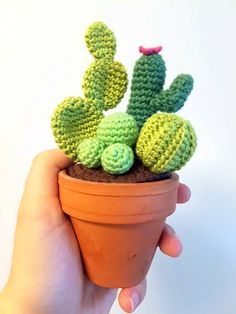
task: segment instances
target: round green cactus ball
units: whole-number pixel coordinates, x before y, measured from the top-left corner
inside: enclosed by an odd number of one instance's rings
[[[136,149],[137,156],[142,160],[143,164],[149,168],[153,172],[172,172],[181,169],[191,158],[196,148],[197,142],[197,138],[194,130],[190,122],[172,113],[158,113],[150,117],[146,122],[141,130],[139,138],[137,142]]]
[[[136,121],[131,115],[121,112],[117,112],[119,113],[114,113],[102,119],[98,126],[97,133],[97,138],[99,139],[107,145],[118,143],[125,144],[131,146],[135,144],[139,133]]]
[[[101,164],[101,155],[105,148],[105,144],[103,143],[99,140],[95,138],[85,139],[82,143],[80,143],[77,149],[78,158],[81,163],[85,166],[89,168],[96,168],[100,166]]]
[[[126,172],[132,167],[134,160],[134,155],[132,149],[128,146],[124,144],[117,143],[109,146],[103,151],[101,159],[102,166],[105,171],[111,174],[116,174],[116,175],[125,173]]]

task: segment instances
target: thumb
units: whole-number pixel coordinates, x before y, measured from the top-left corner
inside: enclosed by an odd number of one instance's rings
[[[58,197],[59,194],[58,189],[58,175],[59,171],[68,167],[71,162],[62,151],[58,150],[49,150],[41,153],[36,156],[32,163],[32,165],[27,178],[23,195],[19,211],[19,215],[23,215],[28,214],[35,218],[41,216],[47,215],[49,211],[57,210],[57,212],[60,207],[60,203]]]

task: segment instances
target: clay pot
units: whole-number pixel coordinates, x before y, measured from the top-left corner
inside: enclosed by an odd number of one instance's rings
[[[81,180],[73,178],[67,175],[65,170],[59,173],[59,189],[61,205],[64,212],[70,215],[74,230],[80,246],[86,274],[91,281],[100,286],[112,288],[122,288],[135,285],[142,281],[146,276],[155,253],[157,245],[163,230],[166,218],[168,216],[174,212],[176,206],[178,183],[178,175],[173,173],[171,178],[162,181],[143,183],[100,183]]]

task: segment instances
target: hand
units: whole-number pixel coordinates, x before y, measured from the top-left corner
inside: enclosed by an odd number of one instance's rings
[[[69,218],[62,212],[58,196],[58,172],[70,165],[69,159],[61,152],[57,150],[43,152],[35,158],[28,177],[19,210],[15,239],[12,267],[8,281],[0,297],[0,312],[10,314],[42,314],[80,314],[109,313],[117,294],[117,289],[102,288],[91,283],[86,277],[83,271],[80,250]],[[121,290],[118,298],[121,308],[128,313],[132,312],[136,306],[142,302],[146,289],[146,281],[142,281],[139,285]],[[182,252],[182,245],[171,226],[166,225],[159,244],[162,252],[170,256],[177,257]],[[190,197],[190,191],[187,186],[180,183],[178,193],[178,203],[185,203]]]

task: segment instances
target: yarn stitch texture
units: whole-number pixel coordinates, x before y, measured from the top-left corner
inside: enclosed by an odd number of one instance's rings
[[[79,161],[84,165],[89,168],[96,168],[100,166],[101,164],[101,156],[105,148],[105,144],[100,141],[96,138],[89,138],[80,143],[77,149],[77,153]]]
[[[97,132],[97,136],[99,140],[100,140],[107,145],[118,143],[125,144],[129,146],[133,146],[136,142],[139,133],[138,130],[137,124],[134,118],[126,113],[119,112],[110,115],[102,119],[98,126]]]
[[[69,158],[76,162],[79,160],[77,154],[77,148],[80,143],[85,139],[97,136],[96,135],[97,127],[99,123],[104,116],[100,109],[99,105],[94,101],[89,100],[78,97],[68,97],[57,107],[52,118],[51,123],[55,140],[58,145],[60,149],[62,149]]]
[[[88,49],[94,57],[95,61],[88,68],[85,73],[82,86],[85,98],[77,97],[69,97],[59,104],[54,113],[51,120],[51,124],[56,143],[58,144],[59,148],[63,150],[67,156],[76,162],[79,161],[77,147],[82,141],[96,136],[97,127],[100,121],[104,116],[102,111],[113,108],[120,102],[127,88],[128,81],[125,67],[119,62],[113,60],[116,50],[116,40],[112,31],[102,22],[96,22],[91,25],[86,32],[85,39]]]
[[[132,149],[128,146],[124,144],[117,143],[111,145],[104,150],[102,154],[101,161],[104,170],[112,174],[122,174],[126,172],[132,167],[134,160],[134,155]]]
[[[196,148],[197,141],[195,132],[190,122],[174,114],[182,107],[193,89],[193,77],[188,74],[180,74],[173,81],[168,89],[164,89],[166,73],[166,66],[162,56],[158,53],[162,50],[160,46],[152,48],[140,48],[142,55],[135,63],[131,85],[131,93],[126,113],[114,113],[104,118],[103,111],[113,108],[121,101],[127,88],[128,81],[125,67],[118,61],[114,60],[116,49],[116,40],[112,31],[103,22],[94,22],[88,29],[85,36],[85,41],[88,49],[94,58],[94,60],[85,72],[82,86],[85,98],[77,97],[69,97],[59,104],[54,113],[51,122],[54,136],[57,144],[73,161],[80,162],[85,166],[91,168],[102,166],[105,171],[114,174],[122,174],[129,170],[134,161],[133,148],[136,152],[137,156],[152,172],[162,172],[180,170],[192,156]]]
[[[152,172],[162,172],[179,170],[191,158],[196,147],[196,135],[190,123],[182,118],[171,113],[158,113],[160,114],[155,114],[147,120],[142,129],[137,142],[136,151],[138,156],[147,167],[149,167]]]
[[[162,56],[156,53],[149,55],[149,54],[141,56],[136,62],[133,74],[130,99],[128,104],[127,113],[131,114],[136,119],[139,129],[141,129],[144,123],[150,116],[158,111],[169,112],[177,112],[184,104],[192,90],[193,86],[193,78],[188,74],[181,74],[175,79],[167,90],[163,90],[166,74],[166,67]]]

